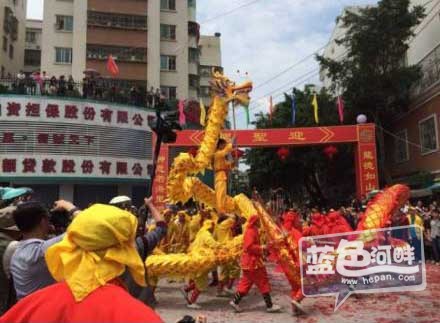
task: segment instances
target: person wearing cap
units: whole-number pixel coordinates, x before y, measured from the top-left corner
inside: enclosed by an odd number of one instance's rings
[[[218,248],[222,245],[213,238],[214,226],[214,222],[211,220],[205,220],[200,230],[197,234],[195,239],[188,249],[188,252],[205,256],[207,253],[211,252],[215,253]],[[187,302],[187,307],[191,309],[200,309],[201,307],[196,303],[201,293],[207,289],[208,285],[208,272],[200,274],[192,275],[189,278],[189,283],[181,289],[182,294]]]
[[[6,310],[12,306],[15,301],[15,293],[9,267],[12,256],[16,249],[18,243],[17,241],[20,237],[20,233],[14,222],[12,215],[15,209],[13,205],[0,210],[0,286],[3,286],[0,289],[0,315],[2,315]]]
[[[258,215],[254,215],[249,218],[247,227],[244,234],[243,251],[240,264],[242,271],[242,275],[240,279],[234,299],[229,303],[237,313],[243,311],[239,305],[239,304],[243,297],[247,295],[254,284],[256,285],[262,295],[266,305],[266,311],[270,313],[275,313],[281,310],[280,306],[273,304],[270,293],[271,289],[266,269],[264,265],[263,258],[265,247],[261,245],[259,232],[260,222]]]
[[[37,202],[26,202],[18,205],[13,214],[14,221],[24,237],[19,243],[15,252],[12,257],[10,268],[18,301],[28,295],[55,282],[49,272],[44,259],[47,249],[62,239],[63,235],[47,240],[49,232],[49,214],[46,208],[41,204]],[[55,209],[60,210],[65,210],[71,216],[78,214],[78,210],[72,203],[62,200],[55,202]]]
[[[141,302],[130,296],[120,276],[127,271],[140,286],[145,286],[145,268],[142,260],[135,246],[137,219],[130,213],[113,206],[96,204],[83,211],[76,217],[68,228],[66,234],[61,241],[49,247],[45,255],[48,270],[57,282],[26,297],[0,318],[0,323],[43,322],[144,322],[159,323],[163,320],[152,310]]]
[[[29,188],[15,188],[8,187],[4,188],[0,188],[0,198],[1,199],[3,204],[11,205],[16,206],[18,203],[23,202],[30,200],[31,197],[33,193],[33,190]]]
[[[116,196],[108,203],[111,205],[127,211],[131,211],[132,201],[128,196]]]

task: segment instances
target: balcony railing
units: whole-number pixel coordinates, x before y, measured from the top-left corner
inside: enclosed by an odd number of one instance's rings
[[[58,79],[53,79],[45,81],[37,81],[29,76],[23,79],[0,79],[0,94],[8,94],[38,96],[46,96],[51,97],[84,99],[137,106],[149,109],[163,109],[168,110],[177,108],[177,104],[175,100],[168,100],[164,95],[147,91],[144,82],[98,78],[88,79],[83,82],[76,82]]]
[[[422,73],[422,77],[412,89],[411,94],[414,98],[419,96],[425,93],[436,85],[440,84],[440,45],[434,49],[418,64],[421,68]]]
[[[141,15],[134,15],[116,14],[101,12],[92,11],[88,11],[88,25],[91,26],[102,27],[123,29],[138,30],[147,30],[148,26],[148,20],[147,16]]]

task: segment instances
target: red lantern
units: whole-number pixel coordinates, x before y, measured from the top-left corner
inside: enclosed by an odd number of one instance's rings
[[[197,153],[198,153],[198,149],[195,147],[191,147],[188,151],[188,155],[189,153],[192,157],[196,157]]]
[[[325,147],[323,151],[325,155],[326,155],[328,159],[332,160],[334,156],[338,153],[338,150],[336,146],[330,145],[330,146]]]
[[[277,154],[279,158],[281,161],[285,161],[290,154],[290,153],[289,149],[285,147],[282,147],[277,150]]]
[[[238,149],[234,149],[231,154],[234,159],[238,159],[242,157],[243,157],[244,153],[242,150]]]

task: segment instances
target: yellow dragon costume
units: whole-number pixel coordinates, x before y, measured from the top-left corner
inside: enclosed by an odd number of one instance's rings
[[[210,108],[204,138],[195,157],[187,153],[182,153],[176,157],[170,171],[167,186],[168,201],[172,203],[180,202],[185,203],[191,198],[212,208],[216,207],[216,192],[196,177],[198,173],[210,168],[216,151],[218,139],[220,138],[228,113],[228,104],[243,105],[248,105],[250,100],[249,94],[252,89],[252,82],[246,82],[238,86],[220,72],[213,72],[213,77],[211,84],[213,102]],[[230,263],[239,258],[242,252],[243,237],[242,235],[215,247],[215,253],[208,245],[190,247],[189,253],[153,255],[147,258],[146,263],[149,277],[155,278],[166,277],[186,277],[206,273],[217,267]],[[248,219],[251,215],[259,215],[266,235],[267,242],[271,244],[276,252],[280,263],[291,286],[297,288],[300,282],[297,259],[298,247],[292,240],[290,236],[285,234],[275,223],[272,218],[260,204],[252,201],[243,193],[234,197],[226,196],[224,203],[224,212],[238,214]],[[384,196],[392,196],[385,200],[378,197],[369,206],[363,219],[364,223],[369,224],[368,229],[380,228],[384,224],[380,219],[386,219],[408,198],[409,189],[401,185],[390,189],[393,194],[384,192]]]

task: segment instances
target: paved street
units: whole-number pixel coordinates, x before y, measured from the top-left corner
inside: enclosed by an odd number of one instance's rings
[[[200,303],[204,309],[197,311],[190,310],[185,307],[185,303],[178,289],[180,284],[162,282],[157,294],[160,305],[156,309],[166,322],[174,322],[187,314],[194,316],[201,314],[208,317],[208,322],[299,322],[315,323],[322,322],[364,322],[387,323],[410,322],[440,322],[440,266],[427,265],[427,273],[428,285],[426,290],[422,292],[406,293],[393,293],[369,295],[351,296],[342,306],[338,312],[333,313],[334,297],[307,298],[303,303],[308,312],[307,316],[296,318],[291,316],[288,284],[281,273],[272,273],[271,280],[273,287],[273,297],[275,302],[283,306],[283,313],[277,314],[268,314],[264,312],[265,307],[262,299],[255,288],[251,293],[241,304],[245,312],[238,314],[233,313],[228,305],[229,299],[215,298],[215,289],[211,288],[207,293],[201,296]]]

